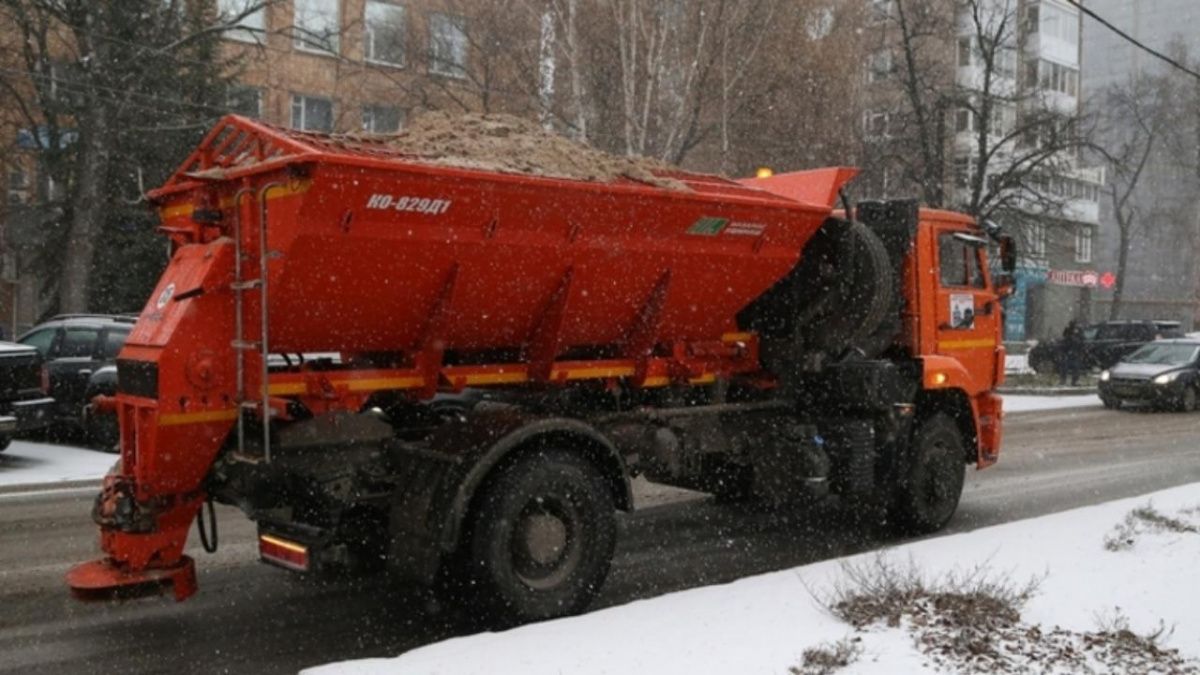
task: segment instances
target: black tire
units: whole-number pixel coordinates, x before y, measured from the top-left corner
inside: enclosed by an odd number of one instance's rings
[[[115,453],[119,451],[120,433],[116,414],[106,414],[98,415],[93,413],[87,415],[85,428],[84,430],[87,441],[91,446],[104,451]]]
[[[616,525],[613,495],[597,469],[583,458],[569,452],[549,451],[522,457],[488,481],[476,503],[465,552],[474,597],[504,623],[544,620],[583,611],[600,589],[608,573],[616,541]]]
[[[13,440],[13,436],[10,434],[0,434],[0,453],[7,449]]]
[[[1177,404],[1177,409],[1181,412],[1195,412],[1200,404],[1198,400],[1197,389],[1193,386],[1186,386],[1183,391]]]
[[[1121,400],[1101,394],[1100,399],[1102,404],[1106,409],[1115,410],[1121,408]]]
[[[1037,374],[1054,374],[1056,371],[1054,360],[1048,355],[1041,351],[1034,349],[1028,354],[1027,366]]]
[[[924,534],[939,530],[947,524],[956,511],[965,482],[966,454],[961,433],[953,419],[944,413],[935,413],[922,421],[914,433],[909,465],[901,468],[898,488],[889,514],[890,521],[906,534]]]

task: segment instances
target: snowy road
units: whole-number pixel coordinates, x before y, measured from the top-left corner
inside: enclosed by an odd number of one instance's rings
[[[95,532],[88,518],[92,492],[69,490],[24,496],[0,494],[0,673],[149,672],[294,672],[301,667],[354,658],[395,655],[413,647],[473,630],[469,625],[426,613],[419,595],[400,591],[384,592],[372,584],[317,585],[256,563],[252,528],[237,512],[221,509],[221,550],[213,557],[196,551],[202,591],[184,605],[154,600],[121,605],[79,605],[68,599],[61,577],[70,563],[95,556]],[[1013,415],[1007,422],[1004,454],[998,466],[969,476],[963,505],[950,530],[963,531],[1200,481],[1200,415],[1138,413],[1084,408]],[[706,500],[670,501],[665,493],[643,495],[646,506],[625,520],[616,564],[599,602],[606,606],[875,548],[888,542],[849,533],[832,525],[717,507]]]

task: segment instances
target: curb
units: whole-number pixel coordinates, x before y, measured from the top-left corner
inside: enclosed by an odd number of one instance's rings
[[[101,477],[93,479],[85,479],[49,482],[0,486],[0,495],[6,495],[39,492],[54,490],[93,487],[99,489],[103,480]]]
[[[998,394],[1005,395],[1027,395],[1050,396],[1085,395],[1098,393],[1098,389],[1094,387],[1021,387],[1007,388],[1003,387],[996,390]]]

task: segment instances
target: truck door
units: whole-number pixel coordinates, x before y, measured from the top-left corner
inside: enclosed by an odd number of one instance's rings
[[[996,371],[998,329],[1001,319],[998,298],[991,289],[985,262],[986,240],[962,231],[944,230],[938,232],[935,244],[938,269],[938,283],[936,315],[937,353],[954,358],[962,364],[979,390],[991,388]]]

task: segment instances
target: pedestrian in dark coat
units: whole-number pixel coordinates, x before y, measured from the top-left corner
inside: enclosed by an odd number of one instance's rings
[[[1077,321],[1072,319],[1063,331],[1062,335],[1059,376],[1060,384],[1066,384],[1068,376],[1072,386],[1078,386],[1082,368],[1084,340],[1083,332]]]

